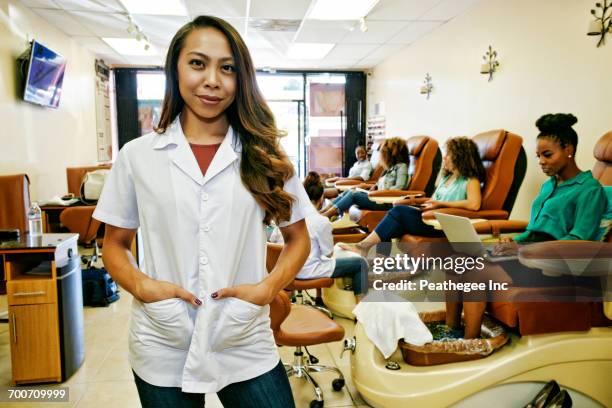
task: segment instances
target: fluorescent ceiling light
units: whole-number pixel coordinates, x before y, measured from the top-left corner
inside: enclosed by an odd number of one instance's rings
[[[121,2],[130,14],[166,15],[183,16],[187,16],[188,14],[182,0],[120,0]]]
[[[117,52],[122,55],[143,56],[157,56],[158,54],[157,50],[151,44],[148,49],[149,50],[145,50],[146,41],[139,41],[133,38],[102,38],[105,42]]]
[[[289,49],[287,55],[290,59],[321,59],[325,57],[331,50],[336,44],[331,43],[327,44],[325,43],[292,43]]]
[[[310,11],[307,17],[308,19],[321,20],[358,20],[362,17],[366,16],[378,2],[380,0],[316,0],[315,4]]]

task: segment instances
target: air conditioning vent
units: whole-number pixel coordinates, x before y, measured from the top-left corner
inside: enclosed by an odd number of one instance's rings
[[[264,31],[287,32],[296,32],[300,25],[301,20],[273,19],[249,19],[249,29],[256,31]]]

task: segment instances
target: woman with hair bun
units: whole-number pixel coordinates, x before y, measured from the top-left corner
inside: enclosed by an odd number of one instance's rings
[[[572,126],[578,121],[573,114],[545,114],[535,122],[539,132],[537,138],[536,153],[540,167],[549,178],[543,185],[538,195],[532,203],[531,216],[525,232],[513,238],[503,237],[493,251],[493,255],[513,255],[518,253],[518,245],[533,242],[561,240],[592,240],[596,238],[601,220],[607,204],[607,200],[602,186],[592,175],[591,171],[580,171],[575,160],[578,137]],[[516,260],[498,263],[510,276],[514,287],[532,287],[554,285],[574,285],[573,277],[548,277],[541,274],[539,270],[526,267]],[[486,301],[469,302],[469,313],[466,309],[465,338],[474,338],[480,335],[481,320],[486,306]],[[461,304],[450,302],[447,306],[447,324],[452,327],[460,326]]]
[[[577,134],[572,127],[578,120],[573,114],[545,114],[536,121],[538,131],[536,153],[540,167],[549,178],[543,185],[532,205],[530,220],[525,232],[513,238],[504,238],[501,244],[496,247],[495,252],[499,254],[516,253],[518,243],[558,240],[591,240],[595,238],[606,204],[605,193],[599,181],[594,178],[590,170],[581,171],[575,160],[578,138]]]

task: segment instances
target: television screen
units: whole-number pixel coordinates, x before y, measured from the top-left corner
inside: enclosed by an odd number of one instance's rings
[[[66,59],[36,41],[32,41],[31,51],[25,84],[24,93],[24,100],[36,104],[57,108],[60,100],[62,85],[66,64]]]

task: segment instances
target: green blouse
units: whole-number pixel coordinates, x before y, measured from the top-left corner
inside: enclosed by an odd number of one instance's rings
[[[530,220],[525,232],[515,237],[514,241],[523,242],[537,241],[538,233],[548,234],[558,240],[593,240],[597,234],[601,218],[606,208],[607,203],[603,188],[599,182],[593,178],[591,171],[580,172],[576,177],[557,185],[557,179],[552,177],[544,183],[539,194],[532,204]]]
[[[449,180],[450,175],[442,178],[432,196],[432,199],[438,201],[458,201],[467,199],[467,184],[469,180],[468,178],[461,176],[457,177],[453,182],[448,185],[446,185],[448,178]]]

